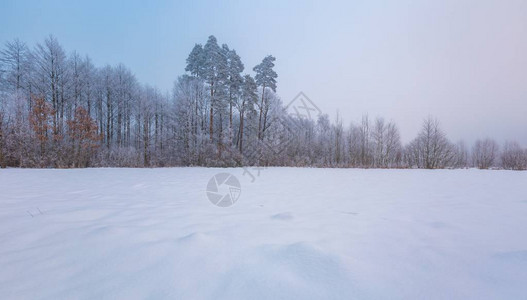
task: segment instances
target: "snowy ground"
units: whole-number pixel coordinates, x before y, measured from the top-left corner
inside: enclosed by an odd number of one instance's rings
[[[0,299],[349,299],[525,299],[527,295],[527,172],[464,170],[379,170],[272,168],[263,170],[254,183],[238,169],[173,168],[164,169],[0,170]],[[216,207],[208,201],[205,191],[208,180],[217,173],[227,171],[238,177],[242,187],[241,197],[235,205],[227,208]]]

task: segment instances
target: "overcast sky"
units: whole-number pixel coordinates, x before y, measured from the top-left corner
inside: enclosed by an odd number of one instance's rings
[[[495,137],[500,143],[507,139],[515,139],[527,147],[527,0],[431,1],[265,1],[46,1],[0,0],[0,43],[19,38],[32,46],[52,33],[68,52],[75,50],[92,58],[96,65],[124,63],[135,73],[140,82],[156,86],[163,90],[170,90],[175,79],[184,72],[185,60],[195,43],[205,43],[209,35],[214,34],[220,43],[226,43],[240,54],[248,73],[267,54],[277,57],[278,93],[286,104],[301,90],[312,99],[322,111],[334,118],[338,109],[346,123],[359,122],[362,114],[368,113],[372,117],[381,116],[398,124],[405,143],[416,135],[423,118],[430,114],[437,116],[452,142],[463,139],[472,144],[475,138]]]

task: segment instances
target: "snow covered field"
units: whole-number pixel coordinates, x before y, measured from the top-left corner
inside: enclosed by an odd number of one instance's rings
[[[527,295],[527,172],[464,170],[377,170],[272,168],[263,170],[254,183],[238,169],[171,168],[164,169],[0,170],[0,299],[403,299],[525,299]],[[230,172],[241,182],[241,197],[233,206],[225,208],[214,206],[207,198],[205,189],[210,178],[219,172]]]

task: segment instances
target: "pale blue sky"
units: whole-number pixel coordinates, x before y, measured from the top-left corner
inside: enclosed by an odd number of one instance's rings
[[[437,116],[453,142],[462,138],[471,143],[475,138],[489,136],[501,141],[515,138],[527,147],[527,1],[452,0],[436,1],[214,1],[0,1],[0,42],[19,38],[32,46],[50,34],[55,35],[68,52],[75,50],[92,58],[96,65],[125,63],[141,81],[168,91],[177,76],[184,72],[185,59],[195,43],[204,43],[211,33],[222,43],[226,43],[240,54],[248,72],[267,54],[275,55],[279,94],[286,104],[300,91],[304,91],[322,110],[333,117],[338,109],[346,122],[358,122],[363,112],[393,120],[398,124],[405,142],[414,137],[423,118],[430,114]]]

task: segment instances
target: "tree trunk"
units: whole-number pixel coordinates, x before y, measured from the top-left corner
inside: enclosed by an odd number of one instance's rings
[[[4,168],[6,167],[4,151],[3,152],[4,148],[3,146],[4,144],[3,126],[3,116],[1,112],[0,114],[0,168]]]
[[[148,119],[146,115],[144,119],[143,130],[143,147],[144,153],[143,157],[144,161],[144,166],[147,167],[149,166],[148,153],[148,148],[149,138],[148,134],[149,130]]]
[[[239,150],[240,154],[243,154],[243,139],[244,121],[244,109],[242,108],[240,112],[240,128],[239,133],[240,131],[239,142]]]
[[[262,94],[260,109],[259,118],[258,135],[258,139],[261,140],[261,131],[262,115],[264,99],[265,89],[266,88],[265,85],[263,85]]]
[[[106,141],[108,150],[110,148],[112,131],[111,130],[112,109],[112,103],[111,105],[112,97],[109,87],[107,87],[106,90],[106,110],[107,108],[106,115]]]
[[[220,160],[222,156],[223,138],[223,126],[222,128],[223,123],[221,110],[220,109],[219,118],[220,116],[219,123],[220,123],[219,126],[218,145],[218,157]]]
[[[230,92],[229,99],[229,134],[230,146],[232,146],[233,138],[232,131],[233,115],[232,96],[232,92]]]
[[[213,84],[211,84],[211,89],[210,94],[211,92],[210,110],[210,114],[209,119],[210,117],[209,132],[211,144],[213,141],[213,127],[214,119],[213,115],[214,111],[213,106],[214,108],[214,93]]]

